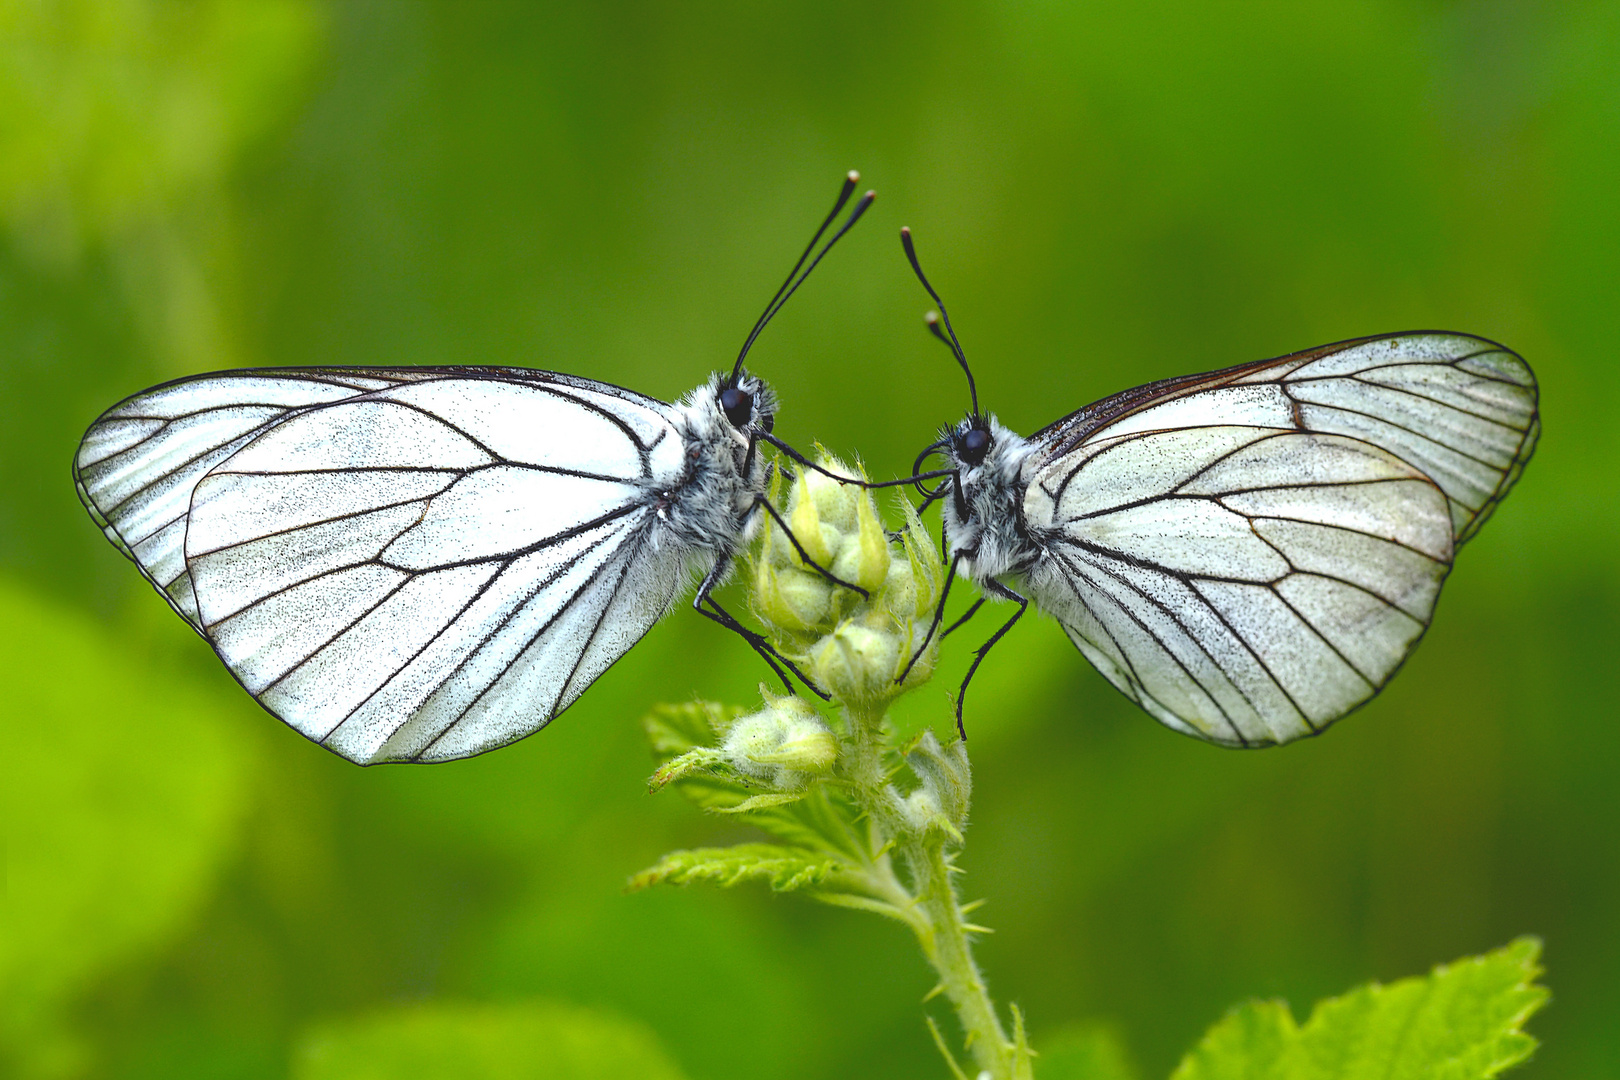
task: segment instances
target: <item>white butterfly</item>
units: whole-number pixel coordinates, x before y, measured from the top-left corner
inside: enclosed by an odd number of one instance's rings
[[[730,375],[717,374],[674,405],[602,382],[528,369],[463,367],[263,369],[201,375],[143,391],[109,410],[88,429],[74,462],[79,498],[106,534],[205,639],[259,704],[309,738],[356,763],[450,760],[480,753],[530,735],[559,714],[675,604],[696,575],[703,575],[694,607],[770,652],[760,636],[744,629],[709,596],[756,527],[769,476],[755,449],[770,433],[777,402],[767,385],[742,369],[742,360],[765,323],[871,203],[870,192],[801,275],[800,268],[855,187],[851,172],[836,205],[752,331]]]
[[[972,413],[923,452],[947,457],[946,480],[930,496],[941,498],[951,568],[994,595],[1019,602],[1019,611],[978,652],[967,677],[1031,601],[1058,620],[1080,651],[1124,694],[1172,729],[1230,746],[1264,746],[1314,734],[1372,697],[1391,678],[1427,628],[1457,547],[1473,536],[1521,474],[1539,435],[1536,381],[1523,358],[1493,342],[1463,333],[1414,332],[1357,339],[1214,372],[1156,382],[1099,400],[1025,439],[979,411],[971,374]],[[944,332],[929,324],[968,369],[947,317]],[[902,233],[907,255],[934,301],[908,235]]]

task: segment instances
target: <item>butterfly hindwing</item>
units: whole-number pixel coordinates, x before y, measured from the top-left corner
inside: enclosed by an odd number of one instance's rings
[[[1434,483],[1400,459],[1355,439],[1275,428],[1232,425],[1139,432],[1096,440],[1037,471],[1025,497],[1025,515],[1048,555],[1030,574],[1029,584],[1042,608],[1057,617],[1082,652],[1122,691],[1167,725],[1214,741],[1245,746],[1287,741],[1316,732],[1370,697],[1394,673],[1426,628],[1454,550],[1447,500]]]
[[[1521,473],[1539,433],[1535,379],[1520,357],[1494,343],[1460,334],[1404,334],[1362,340],[1127,391],[1089,407],[1038,433],[1025,468],[1024,516],[1044,557],[1028,575],[1036,603],[1059,619],[1078,647],[1116,686],[1169,727],[1233,745],[1262,745],[1312,734],[1371,697],[1400,666],[1426,628],[1456,547],[1471,537]]]

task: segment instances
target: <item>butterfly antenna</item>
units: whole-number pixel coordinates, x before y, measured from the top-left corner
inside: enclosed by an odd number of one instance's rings
[[[966,375],[970,393],[972,416],[976,418],[980,415],[974,378],[964,352],[954,332],[945,306],[921,268],[909,227],[901,227],[901,241],[909,262],[917,277],[939,309],[938,315],[930,311],[925,318],[930,331],[949,348]],[[939,326],[943,320],[944,330]]]
[[[859,173],[852,169],[846,176],[834,205],[755,324],[744,343],[735,362],[730,381],[734,384],[739,376],[745,359],[752,346],[764,328],[836,243],[849,231],[875,199],[875,192],[869,190],[857,204],[845,222],[812,259],[810,257],[817,244],[848,201],[859,181]]]

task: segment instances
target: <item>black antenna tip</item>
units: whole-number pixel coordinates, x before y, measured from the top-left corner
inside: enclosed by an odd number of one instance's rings
[[[979,416],[976,388],[970,367],[952,327],[943,301],[928,280],[917,256],[909,227],[901,227],[902,245],[912,268],[919,281],[938,307],[938,312],[929,312],[924,319],[931,333],[950,348],[956,360],[963,370],[968,382],[972,407],[971,416]]]
[[[876,191],[868,190],[856,204],[842,228],[829,244],[834,242],[852,227],[875,201]]]

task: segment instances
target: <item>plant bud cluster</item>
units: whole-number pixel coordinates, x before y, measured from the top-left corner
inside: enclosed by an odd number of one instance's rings
[[[753,601],[757,615],[772,629],[776,646],[835,699],[871,706],[883,704],[931,675],[938,645],[932,640],[902,682],[898,681],[926,631],[944,579],[937,552],[909,503],[904,503],[905,527],[897,541],[889,536],[870,491],[805,468],[791,484],[785,518],[804,555],[772,520],[753,564]],[[834,458],[823,457],[821,467],[840,475],[865,478]],[[831,582],[802,556],[841,580],[862,587],[868,595]]]

